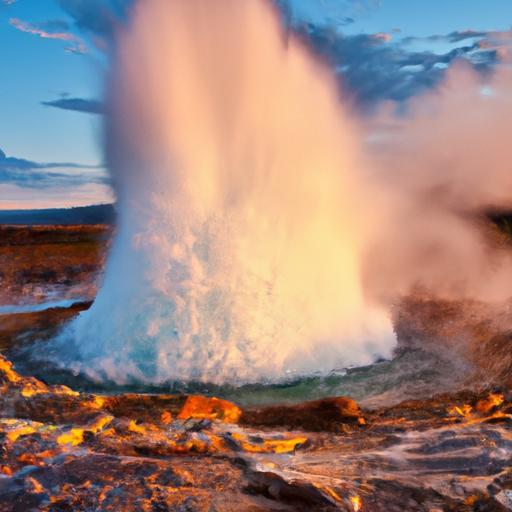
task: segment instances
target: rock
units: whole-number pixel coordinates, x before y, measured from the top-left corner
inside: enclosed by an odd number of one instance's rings
[[[305,447],[309,445],[309,439],[303,436],[299,437],[294,437],[287,435],[274,436],[270,438],[262,436],[249,436],[239,433],[225,433],[222,437],[226,445],[235,451],[250,453],[273,453],[278,454],[295,452],[297,449]]]
[[[97,416],[99,407],[97,402],[98,398],[93,395],[81,394],[72,390],[66,386],[49,386],[33,377],[26,377],[19,374],[12,368],[12,363],[0,355],[0,417],[7,418],[29,419],[33,421],[48,423],[63,423],[86,422]]]
[[[42,512],[87,511],[98,510],[110,512],[149,510],[176,510],[233,512],[248,511],[260,512],[279,509],[258,507],[256,498],[243,492],[245,479],[242,470],[228,461],[202,456],[199,464],[197,458],[183,457],[156,459],[127,457],[103,454],[82,454],[69,455],[58,462],[34,469],[29,475],[17,474],[10,478],[0,479],[0,512],[26,512],[38,510]]]
[[[291,405],[283,405],[244,410],[239,423],[254,426],[286,426],[292,429],[299,428],[312,431],[339,431],[342,425],[364,425],[365,421],[358,405],[354,400],[346,397],[333,397]]]
[[[249,475],[249,481],[247,489],[250,493],[261,494],[271,499],[284,503],[292,505],[294,510],[298,512],[320,511],[351,510],[347,507],[342,507],[342,503],[337,503],[334,499],[321,491],[318,487],[306,482],[296,481],[288,482],[280,476],[272,472],[254,472]]]
[[[502,426],[498,429],[486,421],[512,419],[509,394],[462,392],[402,403],[393,407],[366,413],[371,422],[368,428],[358,428],[366,422],[357,403],[343,396],[290,405],[242,409],[229,401],[203,396],[125,394],[112,396],[77,393],[63,386],[49,386],[35,378],[20,376],[8,361],[0,356],[0,512],[39,510],[45,512],[99,510],[117,512],[121,510],[186,510],[230,512],[309,511],[379,512],[440,510],[460,512],[504,510],[512,488],[508,460],[501,455],[510,447]],[[488,493],[474,494],[470,478],[488,478]],[[403,451],[403,432],[413,431],[413,444]],[[446,475],[450,492],[446,491],[442,478],[429,479],[429,473]],[[288,431],[295,428],[310,431],[306,435]],[[372,474],[381,472],[383,478],[374,478]],[[465,428],[457,429],[465,421]]]
[[[23,377],[13,370],[12,363],[2,356],[0,356],[0,383],[3,394],[4,393],[15,391],[19,392],[23,397],[30,397],[36,394],[47,393],[49,392],[49,388],[42,382],[32,377]]]
[[[489,393],[488,396],[477,401],[474,408],[477,412],[482,415],[486,415],[494,411],[498,407],[504,403],[504,398],[502,394],[498,393]]]
[[[241,409],[231,402],[213,397],[211,398],[198,395],[189,395],[177,418],[182,420],[195,419],[200,419],[217,420],[226,423],[238,423],[242,413]]]
[[[163,425],[168,425],[171,420],[182,410],[183,406],[187,399],[186,395],[153,395],[128,393],[113,396],[101,397],[102,403],[101,407],[111,414],[118,418],[123,417],[130,418],[139,422],[154,423],[159,423]]]

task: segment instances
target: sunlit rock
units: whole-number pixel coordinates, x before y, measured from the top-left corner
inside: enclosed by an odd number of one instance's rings
[[[103,396],[77,392],[18,375],[6,359],[0,358],[1,409],[0,428],[0,510],[56,512],[62,510],[143,510],[296,511],[380,512],[386,510],[469,512],[476,510],[505,511],[511,491],[509,429],[512,412],[507,393],[496,392],[445,394],[426,400],[410,400],[391,407],[363,412],[356,402],[344,396],[296,404],[243,409],[228,401],[204,396],[126,394]],[[386,479],[376,476],[375,471],[384,472]]]
[[[241,410],[234,404],[225,400],[219,399],[214,397],[212,398],[196,395],[190,395],[187,399],[177,418],[184,420],[192,418],[195,419],[201,419],[218,420],[227,423],[237,423],[241,416]]]

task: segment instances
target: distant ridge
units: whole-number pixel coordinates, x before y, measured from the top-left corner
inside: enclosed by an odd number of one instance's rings
[[[76,225],[83,224],[87,225],[96,224],[113,224],[116,216],[115,209],[113,204],[103,204],[81,207],[29,210],[0,210],[0,224],[23,225]]]

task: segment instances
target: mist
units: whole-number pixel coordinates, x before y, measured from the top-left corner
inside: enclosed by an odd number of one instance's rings
[[[510,256],[493,238],[481,218],[486,209],[510,207],[508,125],[512,112],[505,92],[511,82],[509,71],[499,71],[487,81],[462,64],[455,67],[435,91],[411,101],[399,116],[395,105],[386,105],[372,120],[359,115],[327,64],[315,56],[305,43],[283,29],[273,4],[260,0],[139,0],[127,27],[120,28],[107,89],[106,155],[118,198],[119,223],[102,286],[91,309],[83,313],[60,334],[61,361],[97,379],[159,383],[175,380],[223,383],[272,382],[313,374],[326,374],[334,368],[367,364],[392,355],[396,343],[390,309],[404,295],[420,292],[451,299],[504,300],[509,296]]]
[[[509,140],[512,111],[510,96],[512,73],[505,66],[486,78],[463,62],[458,62],[447,74],[445,79],[436,90],[411,100],[404,115],[396,116],[396,105],[387,104],[369,124],[369,156],[376,171],[374,178],[381,196],[374,207],[380,210],[380,234],[370,242],[365,259],[364,274],[365,285],[371,295],[385,302],[420,290],[438,298],[455,300],[470,299],[494,302],[506,300],[510,296],[512,263],[510,250],[499,239],[486,221],[485,213],[511,210],[512,204],[512,175],[510,168],[512,149]]]

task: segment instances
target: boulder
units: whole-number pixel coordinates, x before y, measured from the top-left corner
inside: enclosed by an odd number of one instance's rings
[[[197,395],[189,395],[181,411],[177,418],[182,420],[195,419],[200,419],[217,420],[226,423],[237,423],[241,416],[242,412],[240,408],[234,404],[228,401],[213,397],[208,397]]]

